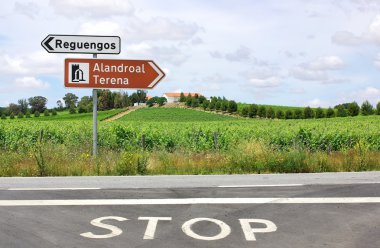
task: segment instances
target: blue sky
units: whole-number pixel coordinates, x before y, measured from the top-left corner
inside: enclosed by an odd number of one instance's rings
[[[63,63],[65,57],[92,57],[88,55],[49,54],[39,44],[49,34],[120,35],[123,52],[119,55],[99,55],[98,58],[153,59],[168,75],[148,95],[161,95],[166,92],[199,92],[207,96],[224,96],[241,102],[267,104],[301,106],[333,106],[338,103],[356,101],[360,104],[367,99],[374,104],[380,100],[380,0],[283,0],[223,0],[219,1],[183,0],[140,1],[112,0],[105,1],[95,0],[68,0],[4,1],[0,10],[0,106],[5,106],[20,99],[38,95],[46,96],[51,107],[69,91],[81,96],[92,94],[90,89],[77,90],[63,88]]]

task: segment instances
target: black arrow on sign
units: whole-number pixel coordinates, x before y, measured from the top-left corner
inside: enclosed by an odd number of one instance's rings
[[[48,50],[53,51],[54,50],[53,47],[51,47],[49,43],[54,39],[54,37],[50,37],[50,38],[46,40],[43,44],[45,48],[50,49]]]

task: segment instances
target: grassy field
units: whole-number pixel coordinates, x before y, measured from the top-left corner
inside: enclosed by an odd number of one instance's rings
[[[133,112],[116,121],[99,123],[99,156],[95,159],[91,157],[92,137],[92,114],[75,114],[61,113],[57,116],[26,119],[0,120],[0,176],[77,175],[193,174],[293,172],[355,171],[380,169],[380,116],[365,116],[325,119],[290,120],[252,119],[237,118],[187,109],[157,108],[145,108]],[[116,114],[119,110],[99,112],[99,119]]]
[[[81,121],[92,120],[93,113],[82,113],[70,114],[69,111],[60,111],[62,112],[57,112],[57,115],[53,116],[54,115],[44,116],[43,112],[38,118],[33,115],[31,115],[29,119],[24,116],[23,118],[18,118],[16,115],[15,119],[10,119],[8,116],[6,120],[0,120],[1,121],[13,121],[11,122],[20,121]],[[98,111],[98,120],[100,121],[115,115],[126,110],[120,109],[111,109],[113,110],[102,111]]]

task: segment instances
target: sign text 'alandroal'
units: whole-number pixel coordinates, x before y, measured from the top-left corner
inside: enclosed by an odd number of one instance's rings
[[[143,89],[151,89],[165,76],[164,72],[151,60],[120,60],[98,59],[65,59],[65,87],[94,88],[120,88]]]

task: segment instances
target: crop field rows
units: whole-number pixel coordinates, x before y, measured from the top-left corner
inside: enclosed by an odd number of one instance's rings
[[[137,167],[132,171],[109,171],[110,174],[143,174],[148,172],[135,169],[145,160],[143,168],[159,163],[151,159],[161,160],[160,166],[165,163],[170,166],[181,161],[172,161],[187,157],[193,162],[192,170],[174,171],[172,173],[185,173],[198,174],[208,170],[215,173],[232,173],[249,172],[282,171],[282,169],[270,169],[268,158],[264,158],[265,154],[275,157],[276,163],[280,163],[288,155],[290,160],[297,158],[301,164],[306,163],[311,159],[317,164],[339,163],[339,168],[331,168],[327,170],[363,170],[377,168],[380,150],[380,116],[374,116],[346,118],[299,120],[241,119],[185,109],[155,108],[135,111],[113,122],[100,122],[99,129],[99,149],[107,152],[102,155],[107,157],[106,153],[112,153],[115,169],[124,156],[130,156],[129,161],[138,161],[132,166]],[[77,153],[72,156],[87,158],[92,167],[96,167],[90,157],[92,136],[92,127],[91,114],[86,117],[61,121],[39,121],[43,119],[24,121],[6,120],[0,122],[0,149],[3,154],[12,153],[26,154],[25,159],[36,160],[37,148],[40,138],[43,142],[43,146],[52,149],[70,150]],[[221,170],[207,169],[208,163],[219,163],[230,168]],[[360,168],[346,168],[341,164],[354,163],[359,161]],[[168,173],[163,168],[156,173]],[[8,161],[8,166],[13,166],[15,162]],[[343,162],[351,156],[353,161]],[[289,170],[298,173],[297,167]],[[42,129],[44,137],[40,137]],[[240,161],[245,157],[247,161]],[[116,114],[110,111],[109,115]]]

